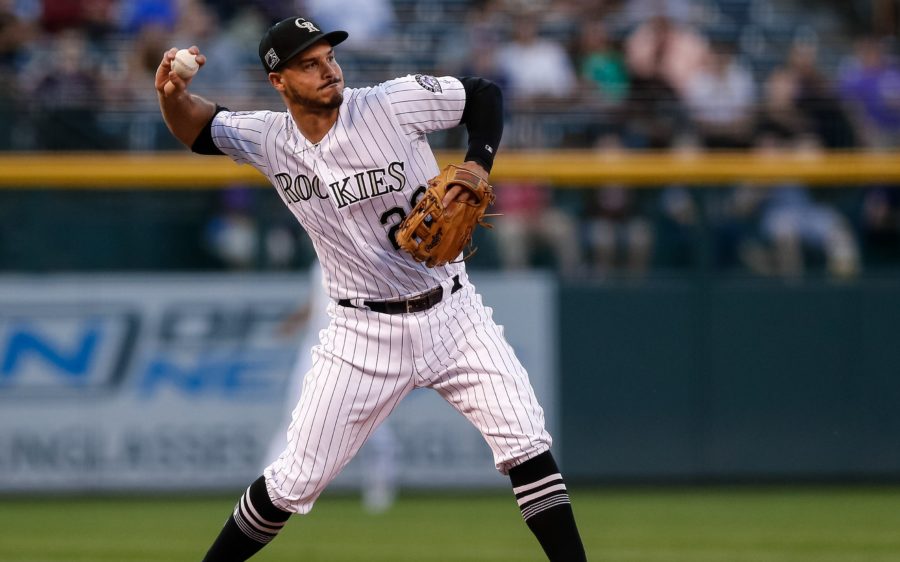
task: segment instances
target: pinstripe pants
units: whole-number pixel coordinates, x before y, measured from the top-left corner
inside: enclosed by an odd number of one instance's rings
[[[308,513],[321,492],[353,457],[375,429],[410,391],[419,387],[432,388],[479,429],[492,451],[497,469],[505,475],[509,469],[551,448],[551,438],[545,428],[543,412],[536,398],[526,372],[503,335],[503,328],[492,321],[492,310],[484,305],[472,285],[466,281],[455,294],[445,287],[442,301],[428,310],[416,313],[390,315],[329,303],[330,326],[320,333],[320,344],[313,348],[313,365],[303,382],[303,390],[288,430],[288,447],[264,472],[269,497],[278,508],[295,513]]]

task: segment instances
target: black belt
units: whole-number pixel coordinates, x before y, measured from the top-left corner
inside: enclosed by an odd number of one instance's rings
[[[426,310],[441,302],[443,295],[443,288],[439,286],[414,297],[408,299],[396,301],[363,301],[363,303],[369,310],[380,313],[389,314],[401,314],[418,312]],[[453,285],[450,292],[453,294],[463,287],[459,280],[459,274],[453,277]],[[342,306],[356,308],[349,299],[341,299],[336,302]]]

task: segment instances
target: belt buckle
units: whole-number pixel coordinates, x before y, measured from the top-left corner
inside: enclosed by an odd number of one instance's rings
[[[439,293],[436,291],[442,291],[439,286],[437,290],[433,290],[411,299],[406,300],[405,303],[406,313],[420,312],[431,308],[435,303],[440,301]],[[433,300],[435,296],[439,296],[437,300]]]
[[[412,299],[405,301],[406,309],[406,313],[412,313],[421,311],[429,308],[429,301],[428,297],[423,295],[423,296],[418,298]]]

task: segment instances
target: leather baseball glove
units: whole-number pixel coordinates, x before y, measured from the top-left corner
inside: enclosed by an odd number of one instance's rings
[[[486,209],[494,202],[494,193],[487,180],[469,169],[448,164],[439,175],[430,180],[426,192],[409,214],[400,224],[395,238],[402,249],[411,254],[416,261],[424,262],[427,267],[442,266],[456,259],[466,246],[470,246],[475,225],[491,228],[484,220]],[[455,185],[461,186],[471,194],[468,200],[457,200],[446,209],[443,204],[446,193]],[[473,248],[463,259],[475,253]]]

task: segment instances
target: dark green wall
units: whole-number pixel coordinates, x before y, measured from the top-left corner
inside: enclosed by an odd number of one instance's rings
[[[834,479],[900,478],[900,283],[895,279],[870,279],[843,284],[824,281],[782,282],[755,280],[673,278],[635,283],[577,284],[560,288],[562,457],[570,478],[585,480]]]

